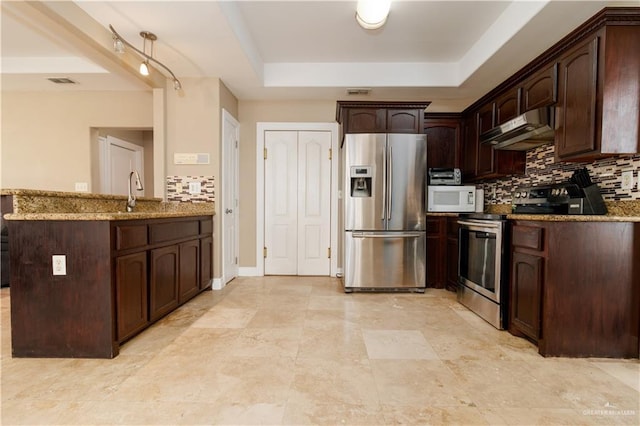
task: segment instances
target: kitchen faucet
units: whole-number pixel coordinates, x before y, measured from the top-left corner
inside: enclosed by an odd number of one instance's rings
[[[136,190],[141,191],[144,189],[138,172],[134,170],[130,172],[128,182],[128,198],[126,208],[126,212],[133,212],[136,202],[136,198],[134,194],[131,190],[132,177],[135,175],[136,179]]]

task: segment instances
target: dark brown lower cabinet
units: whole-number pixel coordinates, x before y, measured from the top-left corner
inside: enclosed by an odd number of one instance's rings
[[[458,270],[459,248],[459,237],[458,233],[459,227],[457,217],[447,217],[446,255],[446,268],[447,272],[446,285],[446,289],[452,291],[456,292],[458,288]]]
[[[118,355],[120,345],[209,286],[213,272],[212,216],[119,220],[10,221],[11,250],[11,289],[12,357],[112,358]],[[51,257],[60,254],[66,255],[66,275],[51,275]]]
[[[532,341],[537,343],[540,331],[541,294],[543,286],[543,272],[544,260],[542,257],[514,251],[512,255],[511,295],[510,316],[510,331],[514,334],[522,334],[528,337]]]
[[[179,281],[178,268],[179,250],[177,245],[172,245],[167,247],[151,250],[150,255],[150,319],[153,321],[163,316],[177,307],[179,302],[178,287]]]
[[[211,288],[211,281],[214,275],[213,266],[213,262],[212,258],[213,254],[213,237],[207,237],[200,240],[201,249],[200,264],[200,290],[203,290],[207,288]]]
[[[523,335],[537,342],[540,354],[545,356],[626,358],[638,358],[640,347],[640,223],[628,222],[532,221],[512,220],[512,245],[510,311],[509,331],[517,335]]]
[[[445,288],[451,291],[457,291],[458,283],[458,230],[457,217],[445,216],[428,216],[426,221],[427,225],[427,287],[434,288]]]
[[[427,217],[426,222],[426,246],[427,260],[426,265],[427,269],[426,276],[427,281],[426,286],[430,288],[445,288],[445,276],[446,270],[445,266],[446,222],[446,217]]]
[[[200,287],[200,241],[195,240],[179,244],[179,303],[184,303],[199,293]]]
[[[116,296],[117,318],[117,341],[122,342],[128,339],[147,326],[149,322],[148,312],[147,257],[147,252],[141,252],[116,258]]]

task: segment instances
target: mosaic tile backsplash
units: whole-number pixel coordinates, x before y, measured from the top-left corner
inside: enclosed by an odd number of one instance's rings
[[[635,170],[640,169],[640,155],[634,155],[618,156],[595,161],[591,163],[575,163],[555,162],[554,155],[554,144],[549,144],[527,151],[526,158],[526,171],[524,176],[509,176],[505,178],[482,182],[478,187],[482,187],[485,192],[485,204],[510,204],[512,200],[512,194],[515,189],[521,186],[533,186],[537,185],[564,182],[568,180],[576,169],[587,168],[593,182],[597,183],[600,188],[604,201],[633,200],[640,200],[640,190],[638,186],[638,174]],[[626,170],[634,170],[634,184],[633,189],[621,189],[622,172]],[[495,187],[495,196],[492,196],[492,192]]]
[[[167,176],[166,184],[167,188],[167,201],[193,202],[215,202],[215,195],[214,176]],[[189,194],[189,182],[200,182],[201,186],[201,190],[200,194]]]

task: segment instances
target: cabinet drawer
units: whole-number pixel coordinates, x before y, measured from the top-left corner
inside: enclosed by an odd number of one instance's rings
[[[149,242],[152,244],[181,239],[191,237],[195,237],[199,235],[199,220],[194,220],[192,221],[185,221],[156,224],[149,225]]]
[[[147,225],[123,225],[121,226],[116,226],[116,250],[122,250],[147,246]]]
[[[426,234],[429,235],[438,235],[440,234],[442,229],[442,225],[446,219],[446,218],[441,217],[438,217],[434,218],[427,218],[426,223]]]
[[[200,233],[203,234],[208,234],[208,235],[213,233],[213,223],[211,219],[207,219],[209,220],[201,220],[200,223]]]
[[[530,249],[541,251],[543,250],[543,228],[518,225],[513,227],[512,234],[512,245],[515,247],[529,248]]]

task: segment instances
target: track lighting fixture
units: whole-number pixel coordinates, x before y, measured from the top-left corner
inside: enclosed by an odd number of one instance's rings
[[[114,29],[112,25],[108,26],[113,35],[114,41],[114,51],[118,53],[123,53],[125,44],[143,58],[143,60],[139,68],[140,74],[147,76],[149,75],[149,63],[152,62],[158,65],[166,71],[170,75],[173,80],[173,85],[175,90],[179,90],[183,87],[180,82],[172,71],[165,65],[153,57],[153,49],[154,43],[157,39],[156,35],[147,31],[141,31],[140,35],[143,39],[143,50],[139,50],[126,40]],[[147,53],[147,42],[150,43],[149,53]]]

